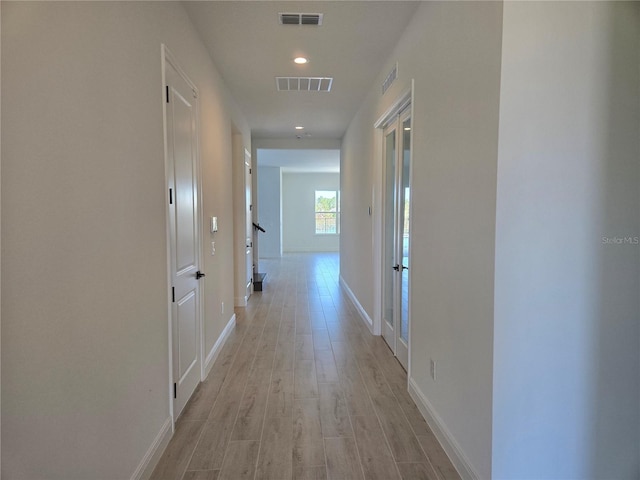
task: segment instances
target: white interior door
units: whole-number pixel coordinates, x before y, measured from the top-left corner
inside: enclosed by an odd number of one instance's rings
[[[245,243],[246,247],[245,251],[246,273],[246,298],[248,299],[252,292],[253,280],[252,282],[253,272],[253,237],[252,196],[252,178],[251,157],[249,152],[245,149],[245,221]]]
[[[384,129],[384,176],[385,186],[384,190],[383,251],[383,316],[382,335],[404,368],[408,368],[409,334],[409,285],[410,205],[411,125],[410,110],[406,109]]]
[[[199,173],[197,157],[197,91],[191,82],[169,61],[165,61],[166,99],[167,174],[169,193],[168,215],[169,219],[169,248],[171,284],[171,345],[174,419],[178,417],[200,380],[200,286],[199,255],[200,250],[199,233],[200,229],[198,207]]]

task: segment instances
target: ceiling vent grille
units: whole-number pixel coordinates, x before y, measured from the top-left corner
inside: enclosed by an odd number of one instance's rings
[[[328,92],[331,90],[333,79],[332,77],[276,77],[276,86],[278,91],[292,91],[315,92]]]
[[[395,65],[388,75],[384,81],[382,85],[382,93],[384,96],[384,94],[395,80],[397,77],[398,64],[396,63]]]
[[[313,13],[279,13],[279,23],[283,25],[309,25],[318,26],[322,25],[323,18],[323,14]]]

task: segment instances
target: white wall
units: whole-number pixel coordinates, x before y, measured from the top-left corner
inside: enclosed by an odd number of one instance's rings
[[[372,129],[373,124],[376,120],[377,99],[375,93],[370,93],[350,124],[342,142],[340,170],[341,175],[340,186],[342,198],[341,209],[340,274],[370,318],[374,318],[374,290],[373,237],[374,227],[373,223],[375,210],[369,215],[369,208],[373,206],[374,166],[377,158]]]
[[[282,229],[281,214],[281,169],[277,167],[261,167],[257,169],[258,171],[258,203],[260,207],[258,220],[260,224],[266,231],[266,233],[260,232],[260,258],[279,258],[282,254],[282,238],[281,233]]]
[[[343,140],[342,158],[343,224],[341,240],[341,275],[370,316],[375,310],[376,293],[373,281],[373,254],[371,237],[375,229],[367,210],[372,201],[372,186],[376,186],[372,203],[379,209],[379,166],[382,161],[379,137],[375,136],[374,123],[410,86],[411,78],[415,79],[413,135],[411,306],[412,311],[410,377],[416,390],[427,400],[431,413],[439,417],[447,433],[480,478],[491,478],[493,303],[494,234],[502,8],[501,3],[481,2],[424,2],[418,9],[398,45],[375,81],[365,102],[351,124]],[[382,97],[381,83],[397,60],[399,77]],[[432,381],[429,372],[430,357],[437,361],[437,382]]]
[[[640,237],[639,205],[640,111],[639,45],[640,9],[637,3],[517,2],[501,4],[483,3],[425,3],[420,7],[344,137],[342,155],[343,226],[341,240],[341,274],[369,314],[377,310],[375,285],[366,281],[377,268],[369,240],[379,227],[379,216],[367,217],[367,205],[380,206],[379,178],[382,140],[374,134],[373,124],[415,79],[414,116],[414,161],[412,203],[412,257],[410,386],[459,467],[480,478],[637,478],[639,471],[640,246],[603,244],[602,237]],[[379,85],[396,60],[401,74],[386,95],[380,96]],[[438,362],[437,382],[429,377],[429,358]]]
[[[324,235],[315,234],[315,190],[340,190],[340,173],[294,173],[282,172],[282,200],[283,252],[332,252],[339,251],[339,235]]]
[[[621,2],[509,2],[504,5],[504,22],[501,89],[496,248],[493,467],[495,479],[605,478],[630,479],[640,476],[639,449],[639,338],[640,308],[638,302],[640,266],[638,245],[603,244],[602,237],[639,237],[640,85],[638,54],[640,50],[640,4]]]
[[[130,478],[169,417],[167,284],[161,66],[161,43],[165,42],[200,90],[203,191],[202,216],[219,215],[216,257],[204,256],[205,340],[209,351],[233,312],[220,316],[219,302],[233,303],[233,272],[231,190],[231,121],[240,127],[249,146],[249,131],[179,3],[161,2],[49,3],[2,2],[2,374],[2,477],[9,479],[46,479]],[[206,227],[203,244],[208,245],[209,235]]]

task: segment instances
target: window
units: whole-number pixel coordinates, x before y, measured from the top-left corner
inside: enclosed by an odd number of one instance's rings
[[[340,214],[340,204],[339,191],[331,191],[317,190],[315,193],[315,234],[339,234]]]

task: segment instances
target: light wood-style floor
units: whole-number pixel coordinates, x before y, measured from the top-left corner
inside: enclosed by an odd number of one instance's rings
[[[460,478],[408,394],[406,374],[381,338],[370,334],[338,284],[339,258],[337,254],[287,255],[280,260],[260,261],[261,271],[267,272],[264,291],[253,294],[247,308],[236,310],[237,326],[220,353],[207,380],[199,386],[177,422],[176,432],[152,476],[152,480],[331,479],[416,479],[447,480]]]

